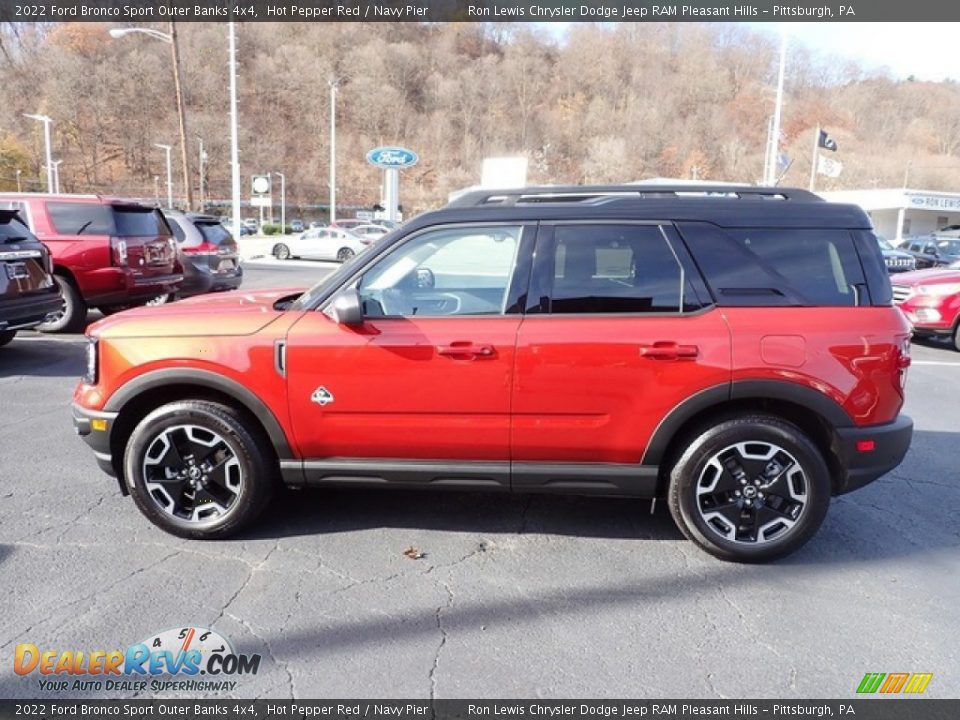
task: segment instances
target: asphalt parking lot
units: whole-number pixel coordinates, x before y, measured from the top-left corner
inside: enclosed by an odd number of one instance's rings
[[[20,642],[53,649],[106,650],[125,647],[165,629],[193,625],[217,629],[241,652],[263,654],[259,674],[239,678],[233,697],[490,697],[851,697],[865,672],[933,672],[926,697],[960,697],[960,520],[960,355],[944,345],[914,345],[906,410],[916,421],[915,443],[902,467],[861,491],[835,499],[823,529],[803,550],[778,564],[756,567],[721,563],[682,539],[662,503],[652,516],[647,502],[601,499],[359,491],[291,491],[284,494],[252,532],[232,541],[199,543],[176,539],[151,526],[96,466],[91,452],[72,432],[68,402],[84,363],[82,338],[25,333],[0,354],[0,698],[57,697],[12,670],[13,647]],[[269,262],[248,265],[244,288],[307,284],[331,266]],[[117,697],[134,694],[74,691],[67,696]],[[403,554],[411,546],[424,555],[417,560]]]

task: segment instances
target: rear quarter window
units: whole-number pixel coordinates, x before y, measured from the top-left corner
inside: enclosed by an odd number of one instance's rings
[[[93,202],[86,203],[72,202],[48,202],[47,211],[54,229],[58,234],[69,235],[113,235],[115,228],[110,208]]]
[[[684,223],[679,227],[719,304],[741,306],[851,306],[871,303],[859,257],[850,231],[835,229],[755,228],[722,228],[704,223]]]

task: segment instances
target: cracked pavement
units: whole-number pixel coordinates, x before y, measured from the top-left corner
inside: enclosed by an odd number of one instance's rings
[[[835,499],[822,530],[801,552],[773,566],[739,566],[715,561],[681,538],[661,501],[652,516],[647,502],[609,499],[335,490],[285,492],[253,530],[232,541],[198,543],[174,538],[151,526],[96,466],[89,449],[72,433],[68,401],[83,364],[83,344],[75,337],[52,338],[26,333],[0,352],[0,656],[0,698],[44,698],[35,675],[23,679],[12,672],[13,646],[27,641],[43,648],[97,650],[120,649],[172,627],[209,626],[229,638],[239,652],[262,654],[260,673],[238,679],[235,697],[305,698],[610,697],[851,697],[865,671],[932,671],[929,697],[960,697],[960,660],[955,639],[960,632],[960,467],[956,453],[960,432],[960,356],[942,346],[915,345],[907,411],[917,422],[914,445],[903,467],[861,491]],[[277,275],[250,266],[249,286],[277,284]],[[72,697],[115,697],[103,692],[69,692]],[[411,545],[425,554],[417,561],[402,554]]]

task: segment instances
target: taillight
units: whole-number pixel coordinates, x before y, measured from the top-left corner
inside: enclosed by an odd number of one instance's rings
[[[52,275],[54,271],[54,265],[52,256],[48,247],[44,246],[43,249],[43,261],[44,269],[46,273]]]
[[[908,367],[910,367],[912,360],[910,353],[911,347],[910,338],[908,337],[902,341],[897,359],[897,366],[899,373],[900,386],[903,390],[906,384]]]
[[[124,239],[113,237],[110,239],[112,252],[112,261],[114,265],[121,266],[126,266],[128,262],[127,245]]]
[[[181,248],[184,254],[196,256],[197,255],[216,255],[219,251],[219,247],[212,243],[205,241],[199,245],[191,247],[185,246]]]

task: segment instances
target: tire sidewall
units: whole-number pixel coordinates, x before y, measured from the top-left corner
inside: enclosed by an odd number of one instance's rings
[[[70,280],[59,275],[53,275],[54,280],[58,286],[64,303],[64,310],[62,316],[53,321],[44,322],[36,327],[38,331],[47,333],[78,332],[82,330],[87,314],[87,307],[80,293]]]
[[[721,559],[745,562],[762,562],[780,558],[797,550],[814,535],[822,523],[829,506],[831,491],[830,472],[819,450],[797,427],[778,419],[763,417],[750,417],[721,423],[704,431],[692,442],[673,468],[670,486],[670,509],[684,533],[701,547]],[[768,442],[779,446],[791,454],[800,464],[804,471],[808,498],[802,516],[782,537],[758,544],[746,544],[725,539],[710,528],[698,510],[696,487],[701,474],[710,458],[730,445],[749,441]]]
[[[124,478],[131,495],[142,513],[154,524],[164,530],[177,536],[196,539],[221,538],[234,533],[254,519],[269,500],[272,479],[269,468],[254,439],[244,426],[240,417],[228,408],[212,403],[184,401],[163,406],[148,414],[133,430],[124,453]],[[148,493],[142,473],[142,465],[147,450],[161,432],[177,425],[194,425],[213,431],[225,439],[238,461],[242,475],[242,485],[240,493],[225,516],[213,522],[201,524],[174,518],[163,510]]]

